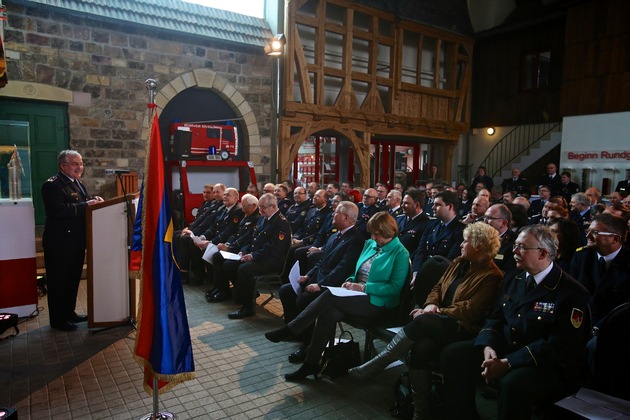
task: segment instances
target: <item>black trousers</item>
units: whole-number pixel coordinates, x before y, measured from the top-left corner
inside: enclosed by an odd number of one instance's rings
[[[314,293],[303,291],[297,296],[290,284],[285,284],[279,288],[279,297],[283,306],[284,316],[284,320],[287,324],[297,317],[305,308],[322,294],[324,289]],[[313,330],[311,326],[300,334],[300,339],[305,343],[309,343],[312,336]]]
[[[369,319],[374,319],[387,312],[387,308],[371,305],[369,295],[342,297],[337,297],[331,294],[329,290],[326,290],[292,321],[287,325],[294,334],[299,336],[303,331],[315,324],[315,327],[306,357],[306,363],[319,364],[323,352],[336,327],[336,323],[342,320],[346,315],[359,316]]]
[[[61,244],[59,246],[53,247],[48,247],[44,249],[44,257],[48,292],[47,296],[50,321],[51,326],[57,326],[69,321],[73,316],[76,306],[76,302],[85,256],[85,249],[69,249]]]
[[[189,235],[183,236],[176,236],[175,243],[175,251],[179,268],[184,271],[190,271],[198,273],[203,273],[205,269],[202,258],[204,251],[197,247]]]
[[[533,406],[558,400],[571,394],[575,389],[562,380],[558,370],[550,366],[514,368],[498,381],[497,415],[499,420],[530,419]],[[449,419],[478,418],[475,403],[476,384],[481,380],[481,365],[483,361],[483,347],[473,345],[473,340],[452,343],[443,349],[441,356],[442,371],[444,376],[444,388],[445,404]],[[498,354],[498,358],[506,356]]]
[[[275,273],[279,272],[270,268],[264,263],[254,262],[243,262],[231,260],[226,260],[222,265],[226,278],[233,282],[235,294],[234,298],[236,302],[248,307],[253,308],[256,296],[256,286],[255,277],[265,274]],[[221,288],[225,286],[225,279],[223,279]],[[215,286],[217,285],[215,277]]]
[[[431,369],[439,360],[440,353],[445,346],[456,341],[468,340],[473,338],[473,334],[469,332],[459,325],[456,320],[445,315],[435,314],[423,314],[413,319],[404,329],[406,336],[415,342],[411,350],[411,359],[410,364],[412,369],[423,370]]]

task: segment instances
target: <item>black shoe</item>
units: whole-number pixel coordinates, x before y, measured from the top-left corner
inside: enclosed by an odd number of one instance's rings
[[[241,308],[236,311],[228,313],[228,318],[231,319],[243,319],[243,318],[255,316],[255,311],[252,307],[246,306],[242,306]]]
[[[297,371],[289,374],[284,375],[287,381],[299,381],[304,379],[311,374],[314,375],[315,379],[319,379],[320,370],[320,366],[316,364],[304,363]]]
[[[52,328],[55,329],[63,331],[73,331],[77,329],[78,328],[76,324],[68,322],[67,322],[59,324],[51,325]]]
[[[205,296],[207,300],[209,299],[220,290],[216,287],[212,289],[207,291],[205,295]]]
[[[69,320],[72,323],[76,323],[87,322],[88,320],[88,316],[86,315],[79,315],[75,313],[73,313]]]
[[[277,343],[283,341],[293,341],[296,337],[287,325],[282,328],[265,333],[265,337],[270,341]]]
[[[288,359],[290,363],[303,363],[305,360],[307,352],[308,347],[306,346],[301,346],[299,349],[289,355]]]
[[[209,298],[207,300],[208,302],[213,303],[217,303],[229,300],[231,298],[231,294],[221,291],[219,291],[213,295]]]

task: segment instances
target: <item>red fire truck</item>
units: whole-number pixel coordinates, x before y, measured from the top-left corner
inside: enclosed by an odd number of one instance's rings
[[[208,160],[227,160],[238,155],[238,131],[231,121],[227,121],[225,124],[203,123],[175,123],[171,125],[171,152],[176,155],[182,158],[200,158]]]
[[[221,183],[229,187],[237,188],[242,196],[250,183],[257,187],[257,182],[253,162],[234,160],[238,152],[238,128],[228,122],[224,125],[193,123],[175,123],[171,125],[171,136],[170,141],[171,157],[167,164],[173,196],[174,214],[177,224],[181,226],[191,223],[203,201],[203,185]]]

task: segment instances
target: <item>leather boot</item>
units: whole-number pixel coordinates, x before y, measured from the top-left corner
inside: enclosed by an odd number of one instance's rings
[[[409,376],[413,392],[414,412],[413,420],[427,419],[431,418],[431,390],[432,380],[431,371],[427,370],[421,370],[409,369]]]
[[[413,345],[414,341],[407,337],[403,329],[402,328],[391,341],[384,350],[372,359],[360,366],[350,369],[348,372],[351,377],[355,379],[368,379],[383,371],[388,365],[402,357]]]

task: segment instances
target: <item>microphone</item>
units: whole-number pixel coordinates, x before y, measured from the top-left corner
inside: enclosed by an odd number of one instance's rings
[[[105,174],[108,175],[117,175],[126,174],[130,173],[130,170],[126,169],[105,169]]]

